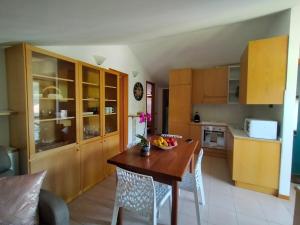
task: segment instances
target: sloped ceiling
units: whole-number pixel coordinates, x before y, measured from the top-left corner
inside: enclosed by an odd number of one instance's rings
[[[166,86],[168,82],[168,71],[173,68],[192,67],[205,67],[238,62],[241,54],[248,40],[265,37],[278,15],[274,15],[248,21],[247,20],[274,13],[290,8],[300,0],[253,0],[249,1],[233,0],[154,0],[150,1],[142,0],[55,0],[48,1],[33,0],[2,0],[0,4],[0,47],[23,41],[38,45],[116,45],[123,44],[129,46],[150,76],[161,86]]]
[[[286,10],[285,12],[237,23],[219,26],[186,33],[159,38],[130,45],[131,49],[144,67],[147,72],[152,76],[153,80],[161,86],[167,86],[168,82],[168,76],[169,70],[179,68],[202,68],[220,65],[239,63],[240,57],[249,40],[253,40],[262,38],[266,38],[274,35],[273,28],[284,21],[289,22]],[[288,34],[288,22],[283,29],[282,34]]]
[[[299,0],[253,0],[249,1],[243,0],[158,0],[66,0],[51,0],[47,1],[37,0],[1,0],[0,7],[0,43],[9,42],[25,41],[40,45],[46,44],[59,45],[70,45],[79,44],[83,45],[92,44],[127,44],[131,42],[141,41],[174,34],[196,30],[207,27],[236,22],[280,11],[289,8]]]

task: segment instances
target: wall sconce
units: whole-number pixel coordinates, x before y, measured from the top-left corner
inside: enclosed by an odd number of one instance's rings
[[[99,66],[103,64],[103,62],[107,59],[105,57],[98,55],[94,55],[93,57],[97,65],[99,65]]]
[[[139,72],[137,71],[132,71],[132,74],[134,78],[138,76]]]

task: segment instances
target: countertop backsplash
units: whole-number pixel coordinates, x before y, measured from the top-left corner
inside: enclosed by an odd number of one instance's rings
[[[195,112],[198,112],[202,121],[224,122],[225,123],[234,125],[234,127],[239,128],[243,128],[245,118],[254,118],[270,120],[275,120],[279,122],[279,126],[281,124],[282,120],[283,105],[275,105],[271,107],[267,105],[252,105],[230,104],[219,105],[209,104],[203,104],[201,105],[193,105],[193,117],[195,114]]]

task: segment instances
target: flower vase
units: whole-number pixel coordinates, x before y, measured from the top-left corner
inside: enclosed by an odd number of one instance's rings
[[[149,141],[148,144],[144,146],[142,146],[140,151],[141,155],[145,157],[150,155],[150,150],[151,146]]]

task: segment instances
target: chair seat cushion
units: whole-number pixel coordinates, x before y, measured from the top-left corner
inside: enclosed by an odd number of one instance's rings
[[[35,224],[35,219],[38,203],[40,190],[43,180],[45,176],[46,172],[39,172],[39,173],[28,175],[5,177],[0,178],[0,185],[1,189],[0,194],[0,224],[8,225],[12,224],[21,225],[31,225]]]

